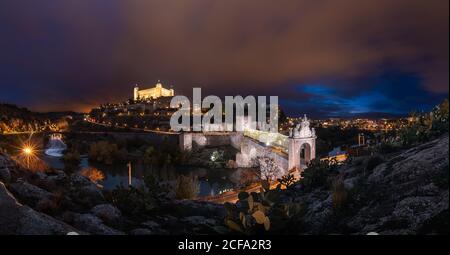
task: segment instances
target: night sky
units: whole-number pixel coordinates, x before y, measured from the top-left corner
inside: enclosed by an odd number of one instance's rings
[[[133,83],[150,88],[160,79],[165,85],[172,85],[176,93],[190,95],[194,86],[202,87],[204,95],[279,95],[282,106],[289,115],[309,114],[315,117],[340,116],[402,115],[414,110],[428,110],[448,96],[449,72],[449,0],[443,0],[270,0],[141,0],[0,0],[0,102],[17,104],[38,111],[53,111],[68,110],[85,111],[101,103],[122,101],[132,96]]]

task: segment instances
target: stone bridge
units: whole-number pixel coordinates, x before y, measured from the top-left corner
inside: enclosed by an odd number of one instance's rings
[[[277,176],[280,177],[286,174],[293,169],[300,171],[305,169],[309,161],[315,158],[316,154],[316,137],[314,129],[310,128],[309,122],[305,116],[300,124],[290,131],[289,137],[278,133],[270,133],[257,130],[246,130],[242,132],[185,132],[179,134],[179,145],[182,150],[191,150],[193,146],[199,147],[229,145],[240,151],[236,155],[236,163],[237,167],[252,167],[258,157],[267,157],[273,159],[279,170]]]

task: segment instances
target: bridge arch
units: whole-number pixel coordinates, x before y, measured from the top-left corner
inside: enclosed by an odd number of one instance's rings
[[[300,164],[303,168],[303,166],[307,166],[308,164],[312,159],[312,146],[310,142],[303,142],[300,146],[299,155],[298,155],[300,158]]]

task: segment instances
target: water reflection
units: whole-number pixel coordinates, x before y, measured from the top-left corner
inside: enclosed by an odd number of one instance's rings
[[[158,178],[161,182],[170,183],[175,181],[179,175],[192,175],[197,177],[199,182],[199,197],[214,195],[218,195],[237,187],[240,185],[240,177],[242,173],[250,170],[244,169],[209,169],[198,167],[173,167],[163,168],[147,166],[139,162],[132,162],[130,174],[128,164],[105,165],[90,163],[87,157],[83,156],[79,168],[80,173],[94,181],[106,190],[112,190],[120,186],[128,186],[130,182],[133,187],[143,187],[144,183],[143,178],[146,174],[150,174]],[[44,156],[44,160],[52,167],[60,170],[64,169],[64,164],[60,158]]]
[[[63,152],[67,149],[67,145],[63,142],[61,134],[56,133],[51,135],[50,134],[49,140],[45,153],[47,156],[54,157],[58,158],[63,156]]]
[[[80,173],[93,181],[106,190],[112,190],[120,186],[126,187],[130,185],[136,187],[143,187],[144,183],[143,179],[145,175],[153,175],[160,181],[166,183],[175,183],[179,175],[194,176],[198,179],[199,187],[199,192],[198,196],[214,196],[233,189],[243,184],[249,180],[255,178],[255,176],[251,169],[229,169],[213,167],[190,167],[186,166],[168,167],[154,167],[144,164],[139,160],[130,163],[132,165],[124,164],[105,165],[89,162],[87,156],[82,156],[79,168]],[[43,158],[48,165],[53,168],[63,170],[65,167],[62,157],[63,150],[67,148],[66,144],[62,141],[62,136],[52,135],[49,141]],[[211,155],[218,156],[215,153]],[[209,152],[204,154],[209,155]]]

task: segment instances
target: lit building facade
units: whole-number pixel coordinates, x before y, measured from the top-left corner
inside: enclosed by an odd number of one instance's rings
[[[170,97],[174,96],[174,90],[172,89],[167,89],[162,86],[161,82],[157,81],[159,82],[152,88],[142,90],[141,91],[137,85],[136,85],[134,89],[134,100],[143,99],[156,99],[162,97]]]

